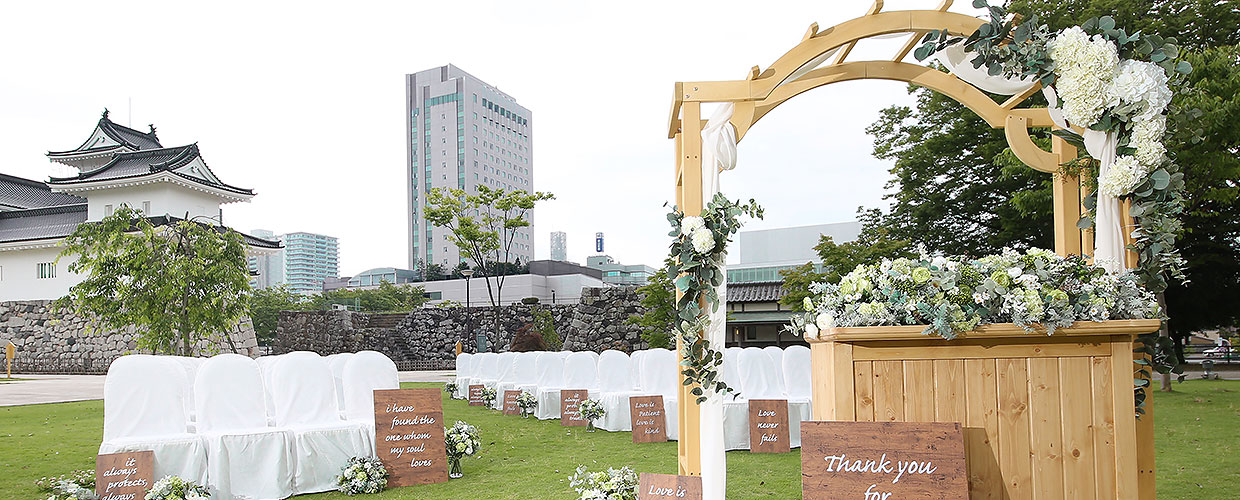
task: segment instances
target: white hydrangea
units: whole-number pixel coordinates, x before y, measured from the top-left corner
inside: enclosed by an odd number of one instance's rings
[[[696,232],[696,231],[705,227],[705,222],[703,218],[699,216],[685,216],[681,225],[681,233],[685,235],[691,235]]]
[[[1153,63],[1133,60],[1125,60],[1118,67],[1108,89],[1108,106],[1114,107],[1123,104],[1136,104],[1138,110],[1136,114],[1137,120],[1147,120],[1162,113],[1171,100],[1171,92],[1168,86],[1168,77],[1163,68]]]
[[[1165,156],[1166,150],[1162,142],[1166,127],[1166,117],[1162,115],[1157,115],[1151,119],[1135,122],[1131,136],[1130,145],[1136,149],[1135,156],[1142,165],[1151,170],[1160,166]]]
[[[1065,119],[1079,126],[1088,127],[1096,122],[1108,106],[1108,88],[1119,64],[1119,58],[1116,46],[1105,38],[1095,35],[1092,39],[1079,27],[1072,27],[1061,32],[1048,44],[1049,54],[1054,63],[1057,77],[1056,87]]]
[[[1099,192],[1114,197],[1119,197],[1131,192],[1145,178],[1146,170],[1134,156],[1124,155],[1117,158],[1110,168],[1106,175],[1101,177],[1099,183]]]
[[[835,318],[831,314],[827,313],[822,313],[817,315],[816,320],[816,325],[820,330],[824,330],[832,328],[835,326]]]
[[[695,251],[701,254],[705,254],[715,247],[715,241],[714,234],[709,230],[703,227],[694,231],[691,235],[691,240]]]

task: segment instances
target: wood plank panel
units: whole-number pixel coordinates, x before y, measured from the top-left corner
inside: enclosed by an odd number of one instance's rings
[[[1093,400],[1090,358],[1080,357],[1060,358],[1059,365],[1063,454],[1064,489],[1063,496],[1070,499],[1083,498],[1096,498],[1095,457],[1092,434],[1093,414]]]
[[[917,360],[962,359],[1035,358],[1055,358],[1069,356],[1104,356],[1110,354],[1109,337],[1097,335],[1079,342],[1065,343],[1045,342],[1045,337],[1014,343],[1007,340],[987,339],[948,344],[933,340],[888,342],[859,342],[855,344],[853,354],[855,360]]]
[[[971,500],[1003,500],[1007,498],[998,458],[1000,454],[1000,442],[998,436],[998,395],[995,360],[963,360],[964,370],[966,413],[964,434]]]
[[[903,361],[904,379],[904,390],[905,399],[904,404],[905,410],[904,421],[911,422],[935,422],[935,401],[937,396],[934,390],[934,362],[927,360]]]
[[[835,385],[836,381],[832,375],[835,369],[833,365],[834,361],[833,350],[837,343],[820,343],[811,345],[811,371],[813,375],[811,380],[812,412],[814,420],[835,420]]]
[[[1038,358],[1028,360],[1029,371],[1031,435],[1033,472],[1033,488],[1034,498],[1041,500],[1060,500],[1064,498],[1064,486],[1061,403],[1059,367],[1059,358]]]
[[[1138,479],[1136,432],[1133,391],[1128,389],[1133,382],[1133,356],[1131,342],[1114,342],[1112,346],[1111,366],[1114,425],[1115,437],[1116,497],[1127,499],[1139,498],[1137,485]]]
[[[965,360],[961,359],[934,361],[935,395],[935,422],[959,422],[965,425],[966,419],[967,407],[965,383]]]
[[[1109,356],[1090,357],[1093,395],[1092,400],[1092,434],[1095,456],[1095,471],[1097,498],[1104,499],[1116,498],[1116,473],[1115,468],[1116,462],[1114,436],[1114,404],[1112,396],[1113,378],[1111,371],[1111,361]]]
[[[999,455],[999,462],[1003,475],[1008,497],[1014,500],[1029,500],[1033,499],[1032,482],[1032,460],[1027,450],[1031,450],[1028,373],[1028,361],[1023,359],[998,359],[996,363],[998,394],[998,408],[1000,449],[1005,451]]]
[[[855,401],[856,408],[855,421],[875,421],[874,395],[873,388],[874,380],[873,363],[869,361],[855,361],[854,367]]]
[[[862,341],[927,340],[927,335],[923,333],[925,327],[920,325],[909,326],[887,326],[839,327],[823,330],[817,339],[807,339],[808,343],[835,341]],[[1056,338],[1108,335],[1128,336],[1157,331],[1161,326],[1161,321],[1157,319],[1143,319],[1139,320],[1111,320],[1103,322],[1078,322],[1071,327],[1055,329]],[[970,343],[975,340],[1004,338],[1009,339],[1010,343],[1027,339],[1034,334],[1012,323],[998,323],[980,326],[954,340],[940,342]],[[1045,333],[1041,329],[1036,333]]]
[[[875,421],[904,421],[903,361],[874,361],[874,382],[873,389],[874,393]]]

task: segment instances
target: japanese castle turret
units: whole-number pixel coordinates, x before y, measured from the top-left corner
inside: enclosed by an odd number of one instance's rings
[[[197,144],[169,147],[161,145],[153,125],[147,133],[111,122],[106,109],[89,137],[74,149],[47,153],[49,160],[77,169],[77,175],[53,178],[44,182],[0,174],[0,301],[17,300],[54,299],[63,295],[81,279],[66,269],[73,259],[57,259],[60,243],[82,223],[101,221],[123,205],[140,210],[158,224],[186,218],[218,225],[222,224],[222,204],[247,202],[255,196],[254,190],[231,185],[220,180],[204,161]],[[245,235],[249,254],[274,253],[280,243]]]

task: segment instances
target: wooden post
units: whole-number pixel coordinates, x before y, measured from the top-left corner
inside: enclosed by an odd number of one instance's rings
[[[703,210],[700,103],[696,102],[686,102],[683,106],[680,131],[677,135],[678,155],[678,173],[677,206],[687,216],[699,216]],[[684,385],[685,375],[678,373],[678,426],[679,431],[678,450],[678,470],[680,475],[701,475],[701,460],[699,435],[700,423],[700,409],[696,402],[697,397],[690,392],[697,385],[689,386]],[[677,339],[678,362],[683,360],[682,350],[684,345]]]
[[[11,341],[7,342],[5,347],[6,369],[6,378],[12,378],[11,373],[11,369],[12,361],[15,356],[15,345]]]
[[[1081,215],[1080,182],[1078,176],[1071,176],[1058,172],[1053,174],[1053,194],[1055,251],[1059,256],[1080,255],[1082,251],[1081,233],[1077,225]],[[1053,136],[1052,141],[1052,151],[1061,165],[1077,157],[1077,149],[1058,136]]]

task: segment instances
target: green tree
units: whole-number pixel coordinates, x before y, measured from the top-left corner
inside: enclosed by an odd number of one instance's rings
[[[523,190],[508,191],[492,189],[486,186],[477,186],[477,194],[469,194],[463,189],[434,188],[429,195],[425,212],[427,219],[432,225],[449,230],[446,238],[458,248],[463,260],[472,260],[485,281],[491,304],[497,315],[506,276],[514,269],[508,265],[495,265],[494,263],[514,263],[518,268],[521,264],[513,261],[512,252],[519,229],[530,226],[527,216],[538,202],[555,198],[551,193],[539,192],[530,193]],[[495,327],[498,334],[499,322],[495,321]]]
[[[558,351],[562,349],[563,342],[556,331],[555,328],[553,315],[549,309],[538,307],[533,307],[533,330],[541,335],[548,349],[554,351]]]
[[[663,267],[647,278],[647,284],[637,289],[645,312],[641,314],[636,314],[627,318],[627,322],[638,326],[642,329],[641,337],[650,348],[670,348],[677,314],[675,306],[676,297],[672,278],[668,276],[667,269],[671,262],[669,258]]]
[[[271,345],[275,338],[280,312],[302,310],[306,303],[306,297],[291,291],[283,285],[261,289],[254,289],[249,296],[249,310],[259,345],[266,346]]]
[[[193,355],[198,342],[219,338],[232,342],[228,335],[246,315],[249,289],[245,246],[239,234],[225,228],[191,220],[143,217],[139,212],[124,206],[100,222],[80,224],[65,241],[63,250],[57,259],[78,257],[67,269],[84,276],[84,280],[71,288],[68,294],[55,302],[58,307],[92,319],[92,328],[122,329],[132,325],[137,329],[137,347],[157,352]]]
[[[320,310],[330,308],[332,304],[340,304],[350,306],[356,306],[359,312],[382,312],[391,313],[412,311],[419,308],[428,301],[423,287],[410,285],[395,285],[385,280],[375,289],[345,289],[335,290],[311,296],[310,300],[310,308]]]
[[[817,282],[838,283],[842,277],[852,271],[860,264],[871,263],[885,258],[890,259],[915,256],[909,241],[893,239],[885,227],[877,224],[871,219],[878,216],[877,211],[868,211],[861,214],[864,229],[856,240],[840,244],[835,243],[832,237],[821,234],[819,242],[814,248],[819,257],[820,264],[816,265],[812,262],[790,269],[781,270],[785,295],[779,302],[796,310],[801,310],[804,298],[811,296],[809,286]]]

